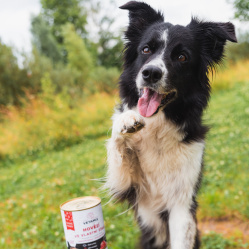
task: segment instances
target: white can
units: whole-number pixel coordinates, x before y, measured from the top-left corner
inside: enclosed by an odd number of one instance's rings
[[[105,234],[105,230],[102,210],[101,203],[101,199],[97,197],[90,196],[86,197],[82,197],[70,200],[64,203],[60,206],[62,218],[66,241],[68,249],[72,248],[83,249],[108,249],[107,246]]]

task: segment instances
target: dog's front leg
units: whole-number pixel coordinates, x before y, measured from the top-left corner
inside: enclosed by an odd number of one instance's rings
[[[169,221],[170,239],[171,249],[193,249],[195,245],[195,242],[197,231],[196,223],[190,211],[187,207],[181,205],[177,205],[171,210],[170,214]]]
[[[107,156],[108,166],[106,186],[110,191],[112,195],[118,198],[128,190],[132,185],[134,174],[133,174],[136,167],[139,162],[135,151],[132,147],[132,136],[143,128],[145,124],[143,119],[137,112],[130,110],[122,113],[118,113],[114,114],[113,118],[113,122],[112,137],[108,140],[107,147]]]

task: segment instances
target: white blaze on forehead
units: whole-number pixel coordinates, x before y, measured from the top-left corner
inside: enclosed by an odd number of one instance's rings
[[[167,43],[168,34],[168,30],[166,29],[167,30],[163,30],[160,37],[160,40],[163,41],[164,46],[159,48],[162,50],[160,52],[155,58],[148,62],[144,64],[137,76],[136,81],[137,86],[139,89],[143,88],[144,81],[143,80],[142,74],[143,70],[147,68],[149,66],[155,66],[161,69],[162,71],[162,77],[160,81],[158,83],[158,91],[163,91],[162,89],[166,87],[166,83],[165,80],[167,72],[167,69],[164,60],[164,54],[166,49]]]
[[[161,38],[164,42],[164,50],[165,50],[167,43],[168,34],[168,30],[164,30],[162,33]]]

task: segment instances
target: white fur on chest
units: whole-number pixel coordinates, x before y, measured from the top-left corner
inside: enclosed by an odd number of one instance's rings
[[[163,112],[160,112],[152,118],[145,118],[146,127],[130,138],[129,141],[131,148],[134,148],[138,157],[143,175],[143,181],[139,182],[141,192],[139,199],[139,206],[144,206],[157,213],[163,210],[169,210],[176,204],[189,206],[191,202],[194,191],[199,175],[201,168],[202,157],[204,146],[204,142],[193,142],[188,144],[181,142],[184,136],[174,124],[166,120]]]

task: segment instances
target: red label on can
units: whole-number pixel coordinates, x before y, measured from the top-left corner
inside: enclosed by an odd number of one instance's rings
[[[72,212],[64,211],[65,218],[67,230],[71,230],[75,231],[73,219]]]

